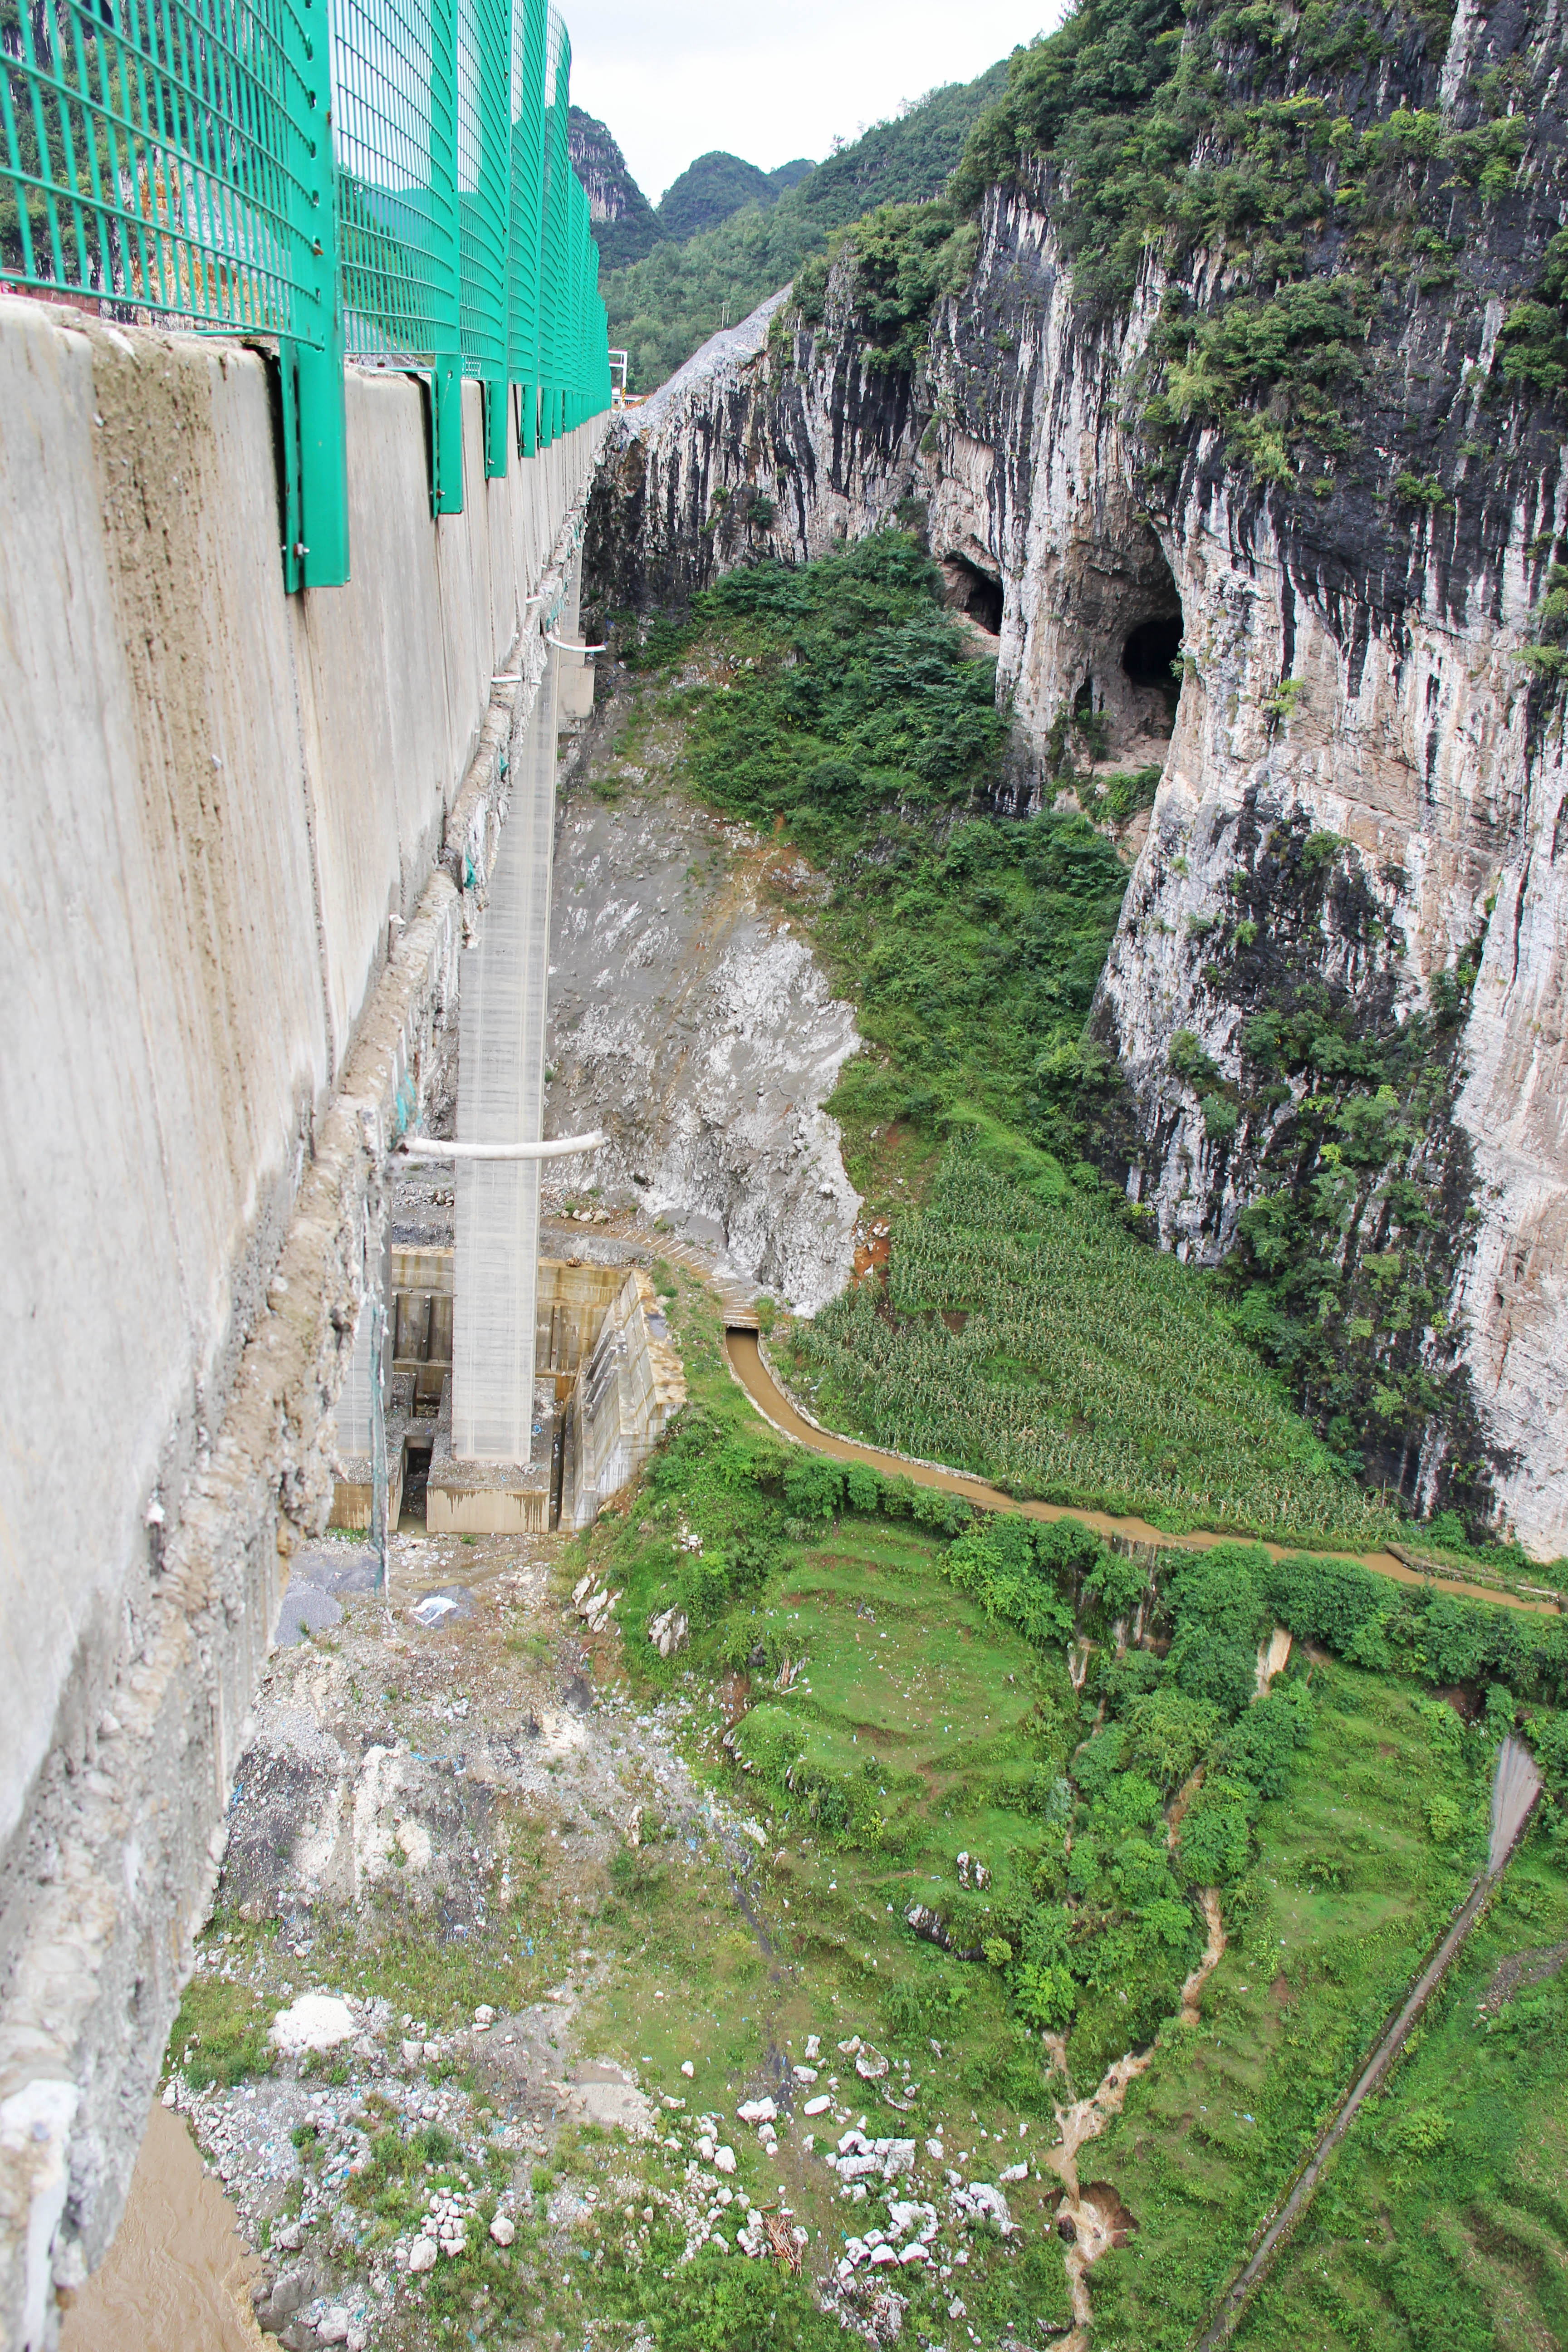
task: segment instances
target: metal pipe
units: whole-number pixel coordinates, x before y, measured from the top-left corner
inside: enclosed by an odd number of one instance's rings
[[[558,649],[585,655],[594,655],[607,649],[607,643],[595,646],[572,644],[563,640],[552,633],[546,631],[546,642]]]
[[[548,1160],[591,1151],[600,1147],[608,1139],[602,1129],[578,1136],[548,1141],[488,1144],[442,1140],[422,1137],[405,1137],[396,1148],[399,1156],[424,1160],[466,1160],[527,1161]]]

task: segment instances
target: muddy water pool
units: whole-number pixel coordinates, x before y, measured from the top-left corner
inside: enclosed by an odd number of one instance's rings
[[[110,2254],[68,2309],[60,2340],[61,2352],[256,2352],[268,2342],[256,2323],[249,2297],[260,2263],[237,2235],[234,2210],[207,2169],[180,2116],[154,2105],[133,2178],[128,2206]]]

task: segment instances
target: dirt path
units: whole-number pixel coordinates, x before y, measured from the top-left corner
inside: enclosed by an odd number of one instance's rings
[[[781,1433],[816,1452],[840,1460],[866,1464],[882,1472],[963,1497],[984,1508],[1049,1521],[1071,1517],[1108,1537],[1161,1548],[1205,1549],[1238,1539],[1235,1534],[1203,1531],[1172,1534],[1140,1518],[1016,1498],[983,1480],[938,1465],[921,1462],[830,1433],[803,1414],[780,1387],[764,1360],[757,1332],[731,1327],[724,1335],[730,1369],[758,1410]],[[1364,1554],[1334,1547],[1331,1553],[1409,1587],[1429,1584],[1451,1594],[1531,1612],[1550,1612],[1554,1604],[1524,1599],[1499,1590],[1414,1570],[1386,1550]],[[1305,1548],[1265,1542],[1264,1548],[1274,1559]]]

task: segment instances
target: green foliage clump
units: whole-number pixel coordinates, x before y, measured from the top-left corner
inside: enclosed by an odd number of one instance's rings
[[[1568,388],[1568,230],[1561,230],[1549,241],[1542,279],[1533,298],[1519,302],[1510,309],[1499,333],[1497,368],[1503,381],[1541,397],[1556,399]]]
[[[837,2352],[842,2337],[837,2322],[819,2310],[805,2283],[770,2263],[753,2264],[722,2258],[708,2248],[692,2262],[679,2265],[649,2303],[648,2323],[658,2352]]]
[[[1251,1548],[1226,1544],[1173,1562],[1165,1579],[1165,1598],[1175,1617],[1176,1630],[1166,1662],[1167,1672],[1188,1696],[1213,1706],[1223,1719],[1233,1719],[1254,1696],[1258,1646],[1268,1625],[1268,1611],[1255,1570],[1256,1554]]]
[[[978,1600],[988,1614],[1016,1627],[1028,1641],[1069,1640],[1074,1633],[1074,1613],[1070,1601],[1058,1591],[1051,1570],[1068,1564],[1060,1559],[1059,1547],[1038,1539],[1057,1537],[1057,1527],[1037,1527],[1016,1517],[985,1517],[951,1546],[943,1559],[944,1571],[957,1587]],[[1086,1566],[1091,1565],[1104,1549],[1099,1538],[1080,1528],[1081,1552]]]
[[[999,778],[1005,732],[990,662],[978,660],[942,602],[942,575],[905,533],[883,532],[796,571],[768,562],[734,573],[696,601],[689,625],[661,654],[707,666],[710,682],[683,690],[689,781],[707,803],[771,831],[781,824],[834,886],[813,927],[836,980],[854,999],[870,1053],[847,1066],[831,1108],[858,1129],[901,1119],[932,1131],[947,1121],[964,1126],[983,1155],[1056,1195],[1065,1189],[1051,1152],[1071,1148],[1079,1097],[1109,1084],[1115,1068],[1082,1033],[1128,881],[1114,848],[1083,816],[1047,813],[1023,824],[968,813]]]
[[[168,2042],[172,2061],[193,2087],[229,2086],[272,2072],[276,2054],[268,2037],[272,2011],[250,1988],[212,1975],[197,1974],[187,1983]]]
[[[1568,1622],[1560,1616],[1469,1601],[1426,1586],[1398,1586],[1352,1561],[1295,1554],[1260,1566],[1258,1572],[1266,1606],[1298,1639],[1321,1644],[1351,1662],[1376,1670],[1402,1672],[1438,1685],[1504,1685],[1521,1699],[1568,1705]]]
[[[940,200],[921,205],[882,205],[830,241],[825,256],[795,290],[801,317],[809,324],[823,316],[827,270],[842,263],[856,327],[872,349],[894,367],[912,371],[923,352],[932,310],[942,296],[959,293],[967,278],[979,239],[973,225],[962,220],[947,202]]]

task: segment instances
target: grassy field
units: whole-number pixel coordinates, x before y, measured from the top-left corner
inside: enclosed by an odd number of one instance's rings
[[[904,1496],[876,1481],[827,1492],[835,1466],[783,1454],[724,1375],[712,1309],[682,1276],[674,1306],[694,1402],[623,1520],[601,1524],[583,1548],[622,1591],[633,1682],[685,1696],[692,1765],[743,1805],[763,1835],[746,1897],[762,1945],[710,1898],[694,1908],[679,1867],[656,1853],[626,1874],[611,1911],[637,1927],[637,1963],[602,2016],[616,2048],[668,2074],[694,2048],[699,2097],[721,2105],[768,2049],[797,2058],[810,2032],[839,2039],[857,2032],[889,2056],[903,2117],[880,2127],[938,2137],[966,2176],[1051,2144],[1058,2105],[1090,2091],[1130,2048],[1154,2045],[1120,2116],[1079,2155],[1080,2180],[1109,2183],[1136,2226],[1090,2273],[1098,2345],[1173,2348],[1189,2341],[1484,1857],[1490,1758],[1508,1695],[1466,1717],[1401,1657],[1402,1675],[1302,1653],[1267,1701],[1253,1700],[1252,1658],[1272,1613],[1245,1546],[1160,1570],[1168,1650],[1115,1654],[1110,1636],[1144,1579],[1081,1530],[994,1520],[921,1525]],[[973,2250],[959,2329],[934,2290],[914,2310],[922,2338],[952,2344],[1068,2324],[1050,2173],[1010,2193],[1024,2240]],[[1491,1951],[1562,1933],[1563,1841],[1539,1832],[1521,1862],[1521,1911],[1500,1907]],[[1288,2264],[1247,2321],[1259,2344],[1324,2340]],[[1177,2021],[1182,1979],[1204,1948],[1203,1888],[1216,1886],[1226,1944],[1191,2028]],[[831,2185],[810,2160],[788,2164],[789,2201],[829,2245],[846,2223]],[[691,1614],[691,1648],[667,1664],[637,1640],[643,1621],[675,1602]],[[905,1921],[916,1903],[941,1918],[950,1948],[920,1939]],[[1346,2343],[1431,2343],[1378,2320]],[[1538,2329],[1555,2309],[1545,2273],[1524,2297]],[[1073,1634],[1090,1645],[1075,1691],[1064,1643]],[[1321,2210],[1341,2211],[1354,2142]],[[960,1853],[984,1861],[986,1884],[963,1884]],[[1540,1991],[1536,2050],[1557,1993]],[[1540,2063],[1542,2102],[1558,2078]]]
[[[1309,2342],[1329,2352],[1374,2343],[1396,2352],[1526,2352],[1568,2341],[1568,1879],[1562,1842],[1537,1837],[1512,1865],[1505,1889],[1476,1932],[1440,2002],[1428,2013],[1389,2092],[1358,2119],[1333,2171],[1237,2338],[1251,2352],[1277,2352]]]
[[[980,1471],[1021,1496],[1143,1515],[1173,1529],[1200,1526],[1297,1539],[1373,1545],[1397,1530],[1397,1517],[1351,1482],[1232,1327],[1207,1276],[1152,1251],[1081,1188],[1043,1202],[1036,1187],[988,1170],[971,1149],[945,1155],[921,1210],[898,1223],[886,1292],[870,1283],[842,1296],[794,1334],[793,1367],[822,1419],[902,1452]]]

